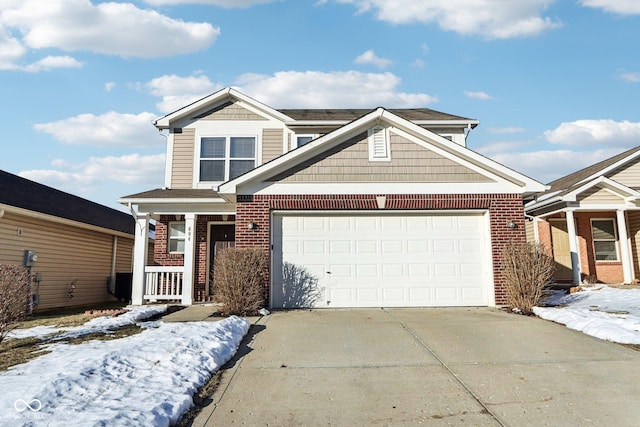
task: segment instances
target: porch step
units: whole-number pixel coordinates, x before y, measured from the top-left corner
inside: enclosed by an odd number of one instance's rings
[[[194,321],[215,320],[210,318],[218,311],[218,307],[210,304],[198,304],[196,305],[189,306],[162,317],[161,320],[167,322],[185,322]]]

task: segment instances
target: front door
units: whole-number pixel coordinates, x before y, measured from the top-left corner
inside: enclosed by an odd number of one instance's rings
[[[566,220],[562,219],[549,221],[551,230],[552,245],[554,258],[556,269],[554,276],[555,280],[573,280],[571,254],[569,244],[569,238],[567,224]]]
[[[217,254],[222,250],[231,247],[235,247],[235,224],[211,224],[210,227],[209,250],[209,279],[208,294],[213,296],[214,265],[214,261]]]

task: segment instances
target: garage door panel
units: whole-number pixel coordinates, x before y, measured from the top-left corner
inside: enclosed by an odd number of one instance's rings
[[[378,307],[476,305],[487,305],[489,292],[487,280],[489,269],[487,251],[488,222],[482,213],[457,215],[432,213],[412,214],[353,214],[349,215],[312,213],[306,214],[274,214],[274,270],[282,267],[284,261],[305,269],[316,281],[316,293],[323,296],[315,303],[316,307]],[[273,307],[280,307],[282,296],[274,292],[272,301]],[[279,271],[273,273],[274,286],[282,285]]]

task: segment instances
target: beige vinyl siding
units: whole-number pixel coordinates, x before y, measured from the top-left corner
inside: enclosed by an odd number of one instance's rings
[[[367,133],[364,133],[312,159],[293,169],[272,178],[273,181],[292,182],[445,182],[492,182],[489,178],[406,139],[390,132],[391,144],[391,161],[379,162],[369,162]]]
[[[534,221],[529,221],[528,218],[525,222],[525,229],[526,241],[529,243],[535,244],[536,242],[535,236]]]
[[[62,307],[85,305],[115,300],[107,291],[107,280],[111,273],[113,236],[103,233],[10,213],[6,213],[0,220],[0,263],[23,265],[23,251],[27,249],[35,251],[39,257],[32,271],[41,275],[42,280],[35,288],[40,298],[40,304],[35,308],[38,310]],[[134,240],[118,236],[117,271],[131,271],[131,254]],[[68,293],[71,283],[76,280],[73,298],[69,298]]]
[[[622,167],[616,169],[609,174],[607,174],[609,178],[619,183],[632,188],[636,189],[640,188],[640,161],[636,160],[631,164],[628,164]]]
[[[587,190],[578,196],[578,200],[580,203],[591,204],[614,204],[623,203],[624,201],[621,197],[616,195],[605,189],[594,187]]]
[[[192,188],[193,184],[194,153],[195,135],[195,129],[187,128],[183,128],[181,133],[174,134],[172,166],[171,184],[171,188],[179,189]]]
[[[127,273],[133,271],[133,249],[134,243],[133,239],[129,239],[122,237],[118,237],[117,240],[116,263],[115,268],[115,272]]]
[[[246,120],[250,121],[259,120],[267,120],[267,119],[241,106],[234,102],[235,103],[227,103],[210,110],[203,114],[199,115],[196,119],[207,120]]]
[[[629,238],[631,242],[631,249],[632,251],[631,255],[636,278],[640,277],[640,211],[628,211],[627,214],[629,230]]]
[[[282,152],[283,142],[283,136],[284,132],[283,129],[264,129],[262,139],[262,162],[263,164],[283,154]]]

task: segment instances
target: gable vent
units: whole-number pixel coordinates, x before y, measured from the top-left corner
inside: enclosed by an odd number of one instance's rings
[[[380,126],[376,126],[371,128],[369,132],[369,157],[371,161],[386,161],[390,160],[390,153],[388,140],[386,131],[384,127]]]

